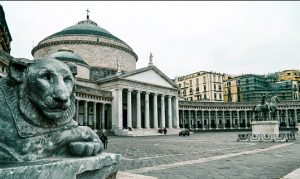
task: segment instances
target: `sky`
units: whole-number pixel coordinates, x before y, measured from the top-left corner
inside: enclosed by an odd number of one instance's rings
[[[290,69],[300,69],[300,2],[268,1],[191,1],[187,2],[183,1],[141,1],[118,1],[39,1],[2,1],[1,3],[4,9],[8,26],[13,39],[11,46],[11,56],[33,59],[30,51],[44,38],[75,24],[80,21],[86,19],[86,8],[90,11],[90,19],[94,21],[100,26],[127,43],[135,52],[138,56],[137,69],[148,65],[150,51],[153,55],[153,64],[170,78],[185,75],[199,71],[210,71],[235,75],[252,73],[257,74],[265,74]]]

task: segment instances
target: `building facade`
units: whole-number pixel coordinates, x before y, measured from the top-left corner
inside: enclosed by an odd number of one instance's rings
[[[239,78],[235,77],[227,76],[225,76],[223,81],[224,95],[224,102],[241,102],[240,84]]]
[[[12,59],[12,56],[10,56],[11,47],[10,46],[12,39],[7,23],[5,17],[5,13],[1,4],[0,5],[0,78],[7,76],[7,75],[9,60]]]
[[[223,74],[213,72],[201,71],[199,72],[193,73],[188,75],[177,77],[175,78],[175,82],[179,87],[180,91],[179,94],[182,99],[189,101],[204,101],[217,102],[221,102],[224,100],[223,97],[224,96],[223,91]]]

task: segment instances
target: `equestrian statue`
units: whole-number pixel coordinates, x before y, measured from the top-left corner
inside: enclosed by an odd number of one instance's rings
[[[278,108],[276,104],[280,102],[278,96],[272,96],[270,102],[267,101],[267,95],[270,93],[268,92],[263,95],[261,103],[253,107],[252,113],[255,113],[254,120],[258,121],[265,120],[263,121],[270,120],[275,120],[275,116]],[[267,117],[269,116],[270,113],[271,118]]]

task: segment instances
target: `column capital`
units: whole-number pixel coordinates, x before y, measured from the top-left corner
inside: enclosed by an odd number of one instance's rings
[[[151,93],[148,91],[144,91],[146,92],[144,93],[149,95]]]
[[[156,93],[154,93],[154,96],[158,96],[158,94]]]
[[[173,96],[172,95],[168,95],[168,98],[172,98]]]
[[[120,87],[117,88],[115,88],[116,91],[120,91],[118,90],[122,91],[124,89]]]
[[[134,90],[132,88],[128,88],[128,92],[132,92]]]
[[[161,97],[165,97],[166,95],[165,94],[161,94]]]

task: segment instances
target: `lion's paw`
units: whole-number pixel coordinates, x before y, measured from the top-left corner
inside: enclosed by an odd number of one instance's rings
[[[102,152],[103,148],[103,144],[100,142],[101,143],[95,142],[73,142],[69,144],[69,151],[71,155],[81,157],[86,157],[93,156],[97,155],[97,154]]]

